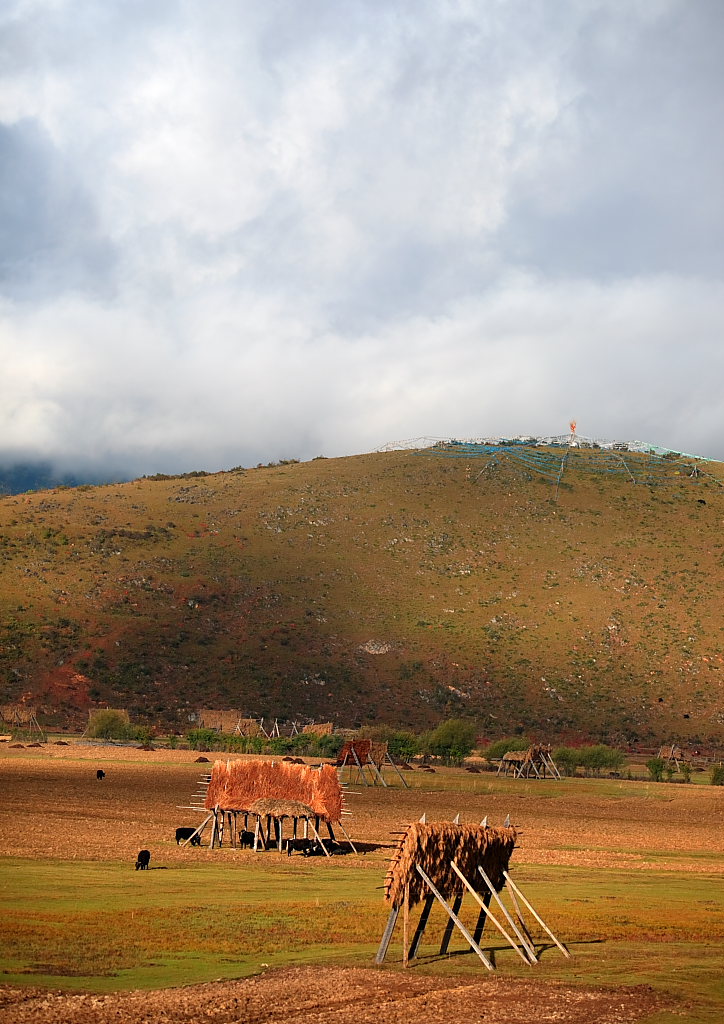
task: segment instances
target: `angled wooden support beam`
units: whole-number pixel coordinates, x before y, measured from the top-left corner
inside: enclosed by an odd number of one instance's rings
[[[447,953],[455,925],[455,916],[451,916],[446,925],[441,942],[439,952],[442,955]],[[458,893],[453,897],[452,910],[453,915],[458,915],[463,897],[463,893]]]
[[[206,826],[213,816],[213,812],[208,814],[200,826],[196,829],[192,835],[187,838],[184,842],[179,845],[186,846],[193,838],[197,836],[201,836]]]
[[[485,895],[486,898],[480,896],[474,889],[468,880],[459,869],[455,861],[451,861],[451,865],[456,873],[470,893],[479,905],[483,913],[498,930],[526,964],[530,966],[530,961],[527,947],[524,943],[525,954],[519,947],[513,938],[512,938],[490,910],[488,905],[491,897],[495,894],[493,888],[487,881],[488,891]]]
[[[415,865],[417,871],[433,895],[441,904],[451,919],[461,932],[467,941],[489,971],[493,971],[494,967],[477,944],[468,930],[439,892],[419,864]]]
[[[435,902],[435,896],[429,893],[425,898],[425,900],[422,911],[409,950],[409,959],[415,959],[417,955],[428,921],[431,910]]]
[[[512,893],[516,893],[542,927],[561,951],[566,958],[571,958],[571,954],[561,942],[556,937],[550,929],[523,894],[519,888],[513,881],[507,871],[502,872],[507,881]]]
[[[310,824],[312,828],[314,834],[322,849],[327,857],[330,857],[330,854],[326,847],[316,826],[310,819]]]
[[[375,963],[380,964],[384,962],[394,930],[399,915],[400,907],[392,906],[388,919],[375,959]]]
[[[376,764],[370,760],[367,765],[374,780],[379,782],[384,788],[388,788],[383,776]]]
[[[351,753],[354,761],[357,767],[360,776],[364,785],[367,786],[369,785],[365,776],[362,766],[355,749],[352,746]]]
[[[345,836],[353,852],[357,854],[358,852],[350,836],[345,829],[341,821],[338,821],[337,823],[344,836]]]
[[[477,868],[483,881],[491,893],[492,896],[501,910],[505,919],[516,934],[520,943],[527,955],[528,961],[532,964],[538,964],[538,958],[533,939],[531,939],[521,920],[520,924],[523,926],[522,930],[515,924],[505,904],[496,891],[493,883],[489,880],[481,866],[478,863]]]
[[[486,911],[484,907],[481,907],[479,911],[478,918],[473,935],[474,940],[480,945],[487,919]],[[489,891],[488,891],[483,894],[483,902],[488,909],[489,907],[491,895]]]
[[[395,771],[402,782],[405,788],[409,788],[409,785],[406,780],[402,773],[394,761],[388,753],[385,753],[383,760],[383,764],[389,764]]]

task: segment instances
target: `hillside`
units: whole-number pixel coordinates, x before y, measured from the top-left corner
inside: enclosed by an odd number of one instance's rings
[[[3,703],[27,694],[50,723],[83,722],[89,708],[106,703],[184,729],[198,707],[233,707],[249,714],[303,720],[332,718],[340,727],[375,721],[422,728],[452,714],[474,717],[488,737],[523,729],[542,738],[720,742],[724,736],[724,629],[721,598],[724,506],[724,466],[708,463],[707,476],[651,487],[580,470],[569,471],[557,494],[550,482],[502,463],[481,473],[481,462],[392,452],[179,478],[141,479],[127,484],[67,489],[0,498],[0,665]]]

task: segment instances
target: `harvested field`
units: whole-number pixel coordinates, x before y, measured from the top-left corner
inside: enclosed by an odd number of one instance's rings
[[[724,864],[724,788],[578,779],[542,783],[471,775],[461,770],[410,773],[411,790],[353,787],[347,791],[353,816],[346,822],[361,854],[315,860],[242,850],[177,847],[175,828],[200,823],[202,813],[183,809],[207,766],[195,765],[195,752],[70,745],[0,751],[0,909],[4,923],[0,950],[0,1021],[119,1021],[206,1020],[263,1022],[279,1015],[281,999],[287,1020],[333,1021],[343,1012],[362,1022],[441,1021],[459,1013],[473,1020],[603,1022],[718,1022],[724,1006],[724,900],[720,891]],[[571,962],[545,949],[534,976],[495,935],[486,939],[499,973],[489,977],[459,943],[443,961],[435,955],[443,923],[441,912],[413,969],[401,974],[399,939],[394,939],[385,970],[369,969],[387,914],[381,888],[400,826],[417,820],[424,811],[429,821],[460,820],[474,826],[485,814],[498,827],[509,812],[519,840],[511,861],[514,877],[574,954]],[[132,865],[140,848],[151,850],[151,871],[136,873]],[[58,994],[57,989],[95,991],[92,996]]]

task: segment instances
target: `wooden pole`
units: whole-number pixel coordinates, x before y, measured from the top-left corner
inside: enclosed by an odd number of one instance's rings
[[[420,865],[416,864],[416,869],[434,896],[441,904],[447,913],[484,964],[488,970],[493,971],[494,967],[474,940],[473,937],[435,887]]]
[[[472,936],[479,946],[484,932],[484,929],[487,918],[484,907],[479,910],[478,919]],[[488,890],[483,896],[483,901],[488,908],[491,896]]]
[[[567,958],[571,958],[571,954],[557,938],[533,907],[510,877],[508,871],[502,871],[511,889],[511,892],[515,892],[520,898],[530,911],[538,922],[544,929],[561,951]]]
[[[454,897],[452,908],[452,913],[446,925],[439,951],[441,955],[447,953],[454,928],[457,915],[461,906],[463,897],[463,893],[457,893]]]
[[[326,856],[329,857],[330,855],[318,831],[317,827],[309,821],[314,833],[316,838],[323,850]]]
[[[480,865],[478,865],[478,870],[485,882],[493,898],[497,904],[527,953],[532,963],[538,963],[538,959],[535,951],[535,946],[533,941],[518,910],[514,895],[511,890],[511,896],[514,902],[521,926],[521,928],[518,927],[493,886],[491,881]]]
[[[409,897],[410,891],[409,882],[406,882],[404,887],[403,906],[403,948],[402,963],[404,968],[407,968],[408,964],[409,917],[410,903]]]
[[[534,941],[525,921],[523,915],[522,911],[515,893],[512,888],[509,887],[511,897],[520,928],[527,938],[530,946],[534,947]]]
[[[346,838],[353,852],[357,854],[358,852],[350,836],[345,829],[340,820],[337,824]]]
[[[183,841],[180,845],[185,847],[191,840],[191,839],[198,835],[200,836],[213,815],[213,812],[207,815],[207,816],[202,823],[194,832],[189,838]]]
[[[451,866],[478,904],[485,915],[498,930],[526,964],[530,966],[529,958],[525,955],[489,909],[484,900],[474,889],[468,880],[459,869],[455,861],[451,861]],[[494,890],[490,885],[487,895],[489,899]]]
[[[362,766],[355,749],[352,745],[351,751],[354,761],[357,767],[363,783],[367,787],[369,784],[364,774]]]
[[[430,913],[435,901],[435,896],[427,893],[421,914],[409,951],[409,958],[412,959],[416,958],[424,933],[426,929]]]
[[[375,964],[381,964],[384,962],[399,914],[400,907],[393,906],[390,911],[387,922],[375,959]]]
[[[383,759],[383,765],[389,763],[394,770],[397,774],[406,789],[410,787],[406,780],[404,776],[390,755],[386,753]]]

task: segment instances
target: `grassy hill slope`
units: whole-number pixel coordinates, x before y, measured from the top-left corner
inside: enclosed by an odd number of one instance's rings
[[[26,694],[56,721],[84,720],[88,708],[104,702],[187,727],[189,710],[214,706],[274,717],[333,719],[342,727],[373,721],[422,727],[450,714],[474,716],[488,736],[523,728],[542,737],[720,741],[724,735],[724,624],[722,617],[724,466],[707,464],[708,477],[653,488],[591,473],[570,472],[561,488],[503,465],[481,473],[482,463],[396,452],[288,465],[0,498],[0,680],[4,702]]]

